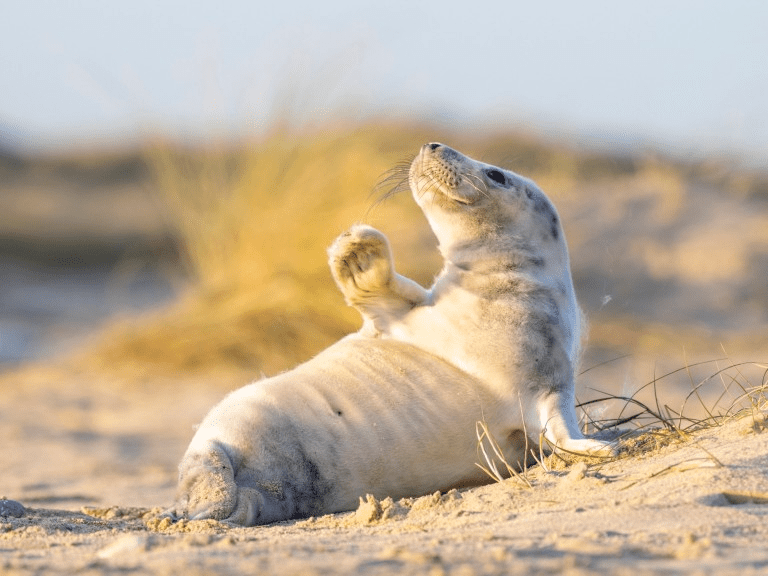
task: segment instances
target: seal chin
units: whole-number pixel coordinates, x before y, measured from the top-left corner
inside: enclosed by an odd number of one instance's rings
[[[468,206],[474,203],[477,199],[477,198],[463,194],[460,187],[451,187],[441,184],[441,185],[433,187],[431,191],[436,195],[439,194],[451,201],[460,204]]]
[[[415,200],[423,209],[427,209],[427,205],[436,201],[438,205],[444,207],[469,206],[476,202],[477,198],[471,195],[465,194],[461,187],[457,186],[451,186],[440,180],[428,174],[422,174],[416,179],[411,181],[411,187]]]

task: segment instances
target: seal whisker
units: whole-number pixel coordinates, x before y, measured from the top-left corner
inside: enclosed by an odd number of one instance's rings
[[[419,199],[429,192],[435,192],[439,191],[441,182],[439,180],[436,176],[432,174],[427,174],[427,179],[419,195]],[[435,202],[434,201],[436,194],[433,194],[431,202]]]
[[[405,191],[410,191],[409,178],[410,161],[404,160],[399,162],[392,168],[384,172],[374,186],[369,194],[369,198],[378,195],[366,212],[366,216],[374,209],[399,193]]]
[[[402,191],[409,191],[408,183],[408,179],[410,167],[410,161],[405,160],[399,162],[394,166],[383,173],[373,188],[373,193],[386,188],[385,198]]]
[[[416,189],[414,190],[415,196],[419,198],[423,198],[426,193],[430,191],[434,188],[436,184],[436,180],[434,176],[430,173],[424,172],[421,178],[417,179],[414,183]]]
[[[488,188],[484,181],[478,176],[474,174],[468,173],[463,173],[462,176],[466,178],[467,183],[480,194],[485,197],[489,198]],[[474,179],[478,184],[473,183]]]

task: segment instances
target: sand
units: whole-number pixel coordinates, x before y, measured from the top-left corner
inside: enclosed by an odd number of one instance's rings
[[[768,569],[768,440],[764,412],[731,421],[678,441],[667,434],[663,443],[637,443],[631,454],[611,462],[550,460],[550,471],[535,466],[525,474],[532,487],[514,479],[477,488],[396,501],[364,499],[356,511],[254,528],[241,528],[214,521],[168,523],[156,514],[173,500],[178,462],[192,434],[193,426],[223,392],[200,381],[172,381],[136,386],[89,376],[34,369],[2,377],[3,401],[0,407],[0,437],[5,440],[0,456],[0,494],[11,501],[0,502],[0,573],[5,574],[211,574],[277,573],[286,574],[655,574],[659,573],[758,574]]]

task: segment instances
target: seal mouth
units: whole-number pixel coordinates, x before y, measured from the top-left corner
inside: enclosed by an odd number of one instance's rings
[[[472,204],[472,200],[460,194],[459,186],[463,180],[460,175],[447,176],[444,170],[433,170],[428,169],[422,173],[420,177],[417,181],[419,189],[418,192],[422,195],[427,192],[431,192],[436,195],[439,194],[459,204],[468,205]]]

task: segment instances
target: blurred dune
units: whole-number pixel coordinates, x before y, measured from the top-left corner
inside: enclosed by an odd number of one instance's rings
[[[279,129],[260,141],[189,147],[157,138],[138,151],[92,154],[69,158],[0,158],[0,256],[48,267],[101,266],[108,277],[119,273],[120,263],[137,262],[175,277],[176,299],[162,310],[114,319],[82,351],[61,362],[72,370],[109,370],[137,381],[175,374],[219,374],[222,381],[284,370],[312,355],[359,325],[356,313],[346,307],[327,270],[325,248],[350,224],[365,220],[390,236],[399,270],[427,286],[440,266],[434,239],[421,213],[406,193],[377,204],[376,182],[397,162],[410,160],[423,142],[440,140],[477,158],[515,170],[536,180],[559,207],[570,247],[577,292],[591,322],[591,338],[585,361],[587,367],[628,353],[638,357],[711,358],[727,353],[765,353],[768,318],[768,174],[738,169],[725,158],[690,165],[649,152],[639,157],[603,154],[544,141],[523,133],[474,136],[428,126],[378,123],[298,134]]]

